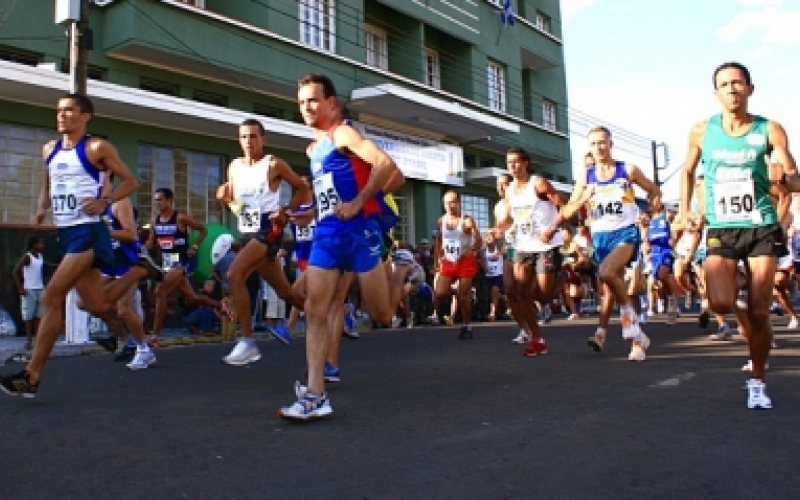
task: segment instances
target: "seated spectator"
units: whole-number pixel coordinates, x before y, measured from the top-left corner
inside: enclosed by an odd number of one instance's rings
[[[193,334],[199,335],[208,334],[217,334],[215,326],[220,318],[219,312],[208,306],[189,306],[194,308],[187,313],[183,319],[185,326],[191,330]],[[215,283],[213,279],[208,279],[203,283],[203,287],[197,291],[198,295],[212,296],[215,288]]]

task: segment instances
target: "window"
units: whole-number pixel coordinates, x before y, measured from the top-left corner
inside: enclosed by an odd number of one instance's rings
[[[489,60],[487,67],[488,104],[490,108],[499,111],[505,111],[506,107],[505,81],[504,72],[504,67],[498,63]]]
[[[535,17],[535,26],[540,30],[547,33],[551,33],[551,22],[549,17],[541,12],[537,11]]]
[[[178,96],[180,92],[180,88],[179,85],[154,79],[144,78],[140,78],[140,89],[157,93],[174,96]]]
[[[496,161],[492,158],[481,158],[480,163],[480,167],[483,168],[492,168],[496,166]]]
[[[488,2],[489,3],[497,7],[502,8],[503,6],[503,0],[487,0]]]
[[[441,88],[439,54],[436,50],[425,48],[425,83],[430,86],[438,89]]]
[[[388,69],[388,59],[387,38],[386,31],[370,25],[366,25],[365,30],[366,62],[368,65],[382,69]]]
[[[335,15],[334,0],[299,0],[300,42],[331,52],[335,51]]]
[[[284,115],[283,110],[278,107],[271,105],[260,103],[254,103],[254,113],[262,116],[279,119],[283,119]]]
[[[398,221],[392,232],[393,238],[397,241],[405,242],[414,245],[415,237],[413,230],[414,221],[413,212],[413,200],[411,184],[407,182],[402,188],[392,194],[395,202],[397,204],[399,215]]]
[[[205,0],[178,0],[179,2],[194,6],[196,7],[203,8],[205,7]]]
[[[461,195],[461,206],[462,214],[471,216],[476,222],[479,231],[484,232],[489,228],[493,227],[490,222],[489,198],[487,198],[469,195]]]
[[[554,102],[547,100],[542,100],[542,124],[546,129],[551,130],[557,130],[556,109],[556,105]]]
[[[228,102],[226,96],[214,93],[198,90],[194,90],[192,98],[196,101],[217,106],[226,107]]]
[[[138,147],[138,166],[137,173],[140,183],[137,206],[142,220],[153,214],[152,195],[156,189],[164,187],[172,189],[175,195],[174,203],[175,209],[187,211],[196,220],[211,223],[221,223],[223,219],[223,211],[215,196],[217,187],[221,184],[225,160],[223,156],[167,147],[143,144]]]
[[[472,154],[465,153],[464,156],[464,166],[465,170],[475,168],[476,164],[476,155]]]
[[[56,134],[51,130],[0,122],[0,221],[7,223],[29,224],[31,216],[35,211],[38,198],[43,182],[44,167],[42,157],[42,146],[49,141],[56,138]]]
[[[41,56],[37,54],[25,51],[4,47],[0,47],[0,60],[1,60],[32,66],[37,66],[41,61]]]
[[[94,80],[102,81],[106,80],[107,69],[96,66],[90,65],[87,68],[87,78]]]

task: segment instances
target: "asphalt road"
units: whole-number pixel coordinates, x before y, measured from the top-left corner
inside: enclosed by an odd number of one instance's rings
[[[288,348],[276,342],[261,342],[263,360],[246,368],[228,367],[219,362],[231,344],[161,349],[156,367],[132,374],[105,355],[52,360],[35,401],[0,396],[0,435],[2,439],[0,499],[397,499],[626,499],[800,498],[800,401],[797,333],[777,330],[782,349],[774,351],[767,386],[775,407],[772,411],[746,410],[741,367],[747,352],[742,340],[724,344],[710,343],[689,318],[676,327],[646,326],[653,341],[646,363],[632,364],[615,325],[604,353],[595,355],[585,345],[593,321],[557,322],[546,329],[550,354],[526,359],[510,341],[517,331],[509,324],[476,325],[474,341],[457,341],[454,327],[366,332],[359,341],[343,341],[342,382],[329,388],[334,414],[326,420],[300,424],[278,420],[275,409],[293,401],[292,384],[305,370],[302,338]]]

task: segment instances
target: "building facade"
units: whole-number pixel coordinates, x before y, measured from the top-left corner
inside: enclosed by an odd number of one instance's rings
[[[144,216],[151,214],[153,190],[169,186],[176,193],[176,205],[202,221],[233,223],[213,197],[229,161],[240,153],[236,139],[237,125],[246,118],[259,118],[268,130],[269,149],[302,173],[308,172],[304,150],[313,134],[302,122],[296,104],[296,80],[307,72],[325,73],[333,79],[342,103],[363,133],[390,152],[409,180],[396,197],[402,211],[397,238],[414,243],[429,236],[442,209],[442,192],[453,187],[461,191],[464,208],[485,228],[491,223],[495,179],[504,166],[504,150],[517,144],[530,151],[535,170],[565,187],[572,182],[566,119],[567,95],[558,0],[512,0],[512,14],[501,23],[502,0],[93,0],[90,10],[89,94],[97,109],[89,132],[110,139],[142,184],[134,202]],[[54,24],[53,0],[28,0],[8,7],[0,33],[0,224],[26,224],[33,212],[43,177],[41,145],[54,137],[55,102],[68,89],[66,27]]]

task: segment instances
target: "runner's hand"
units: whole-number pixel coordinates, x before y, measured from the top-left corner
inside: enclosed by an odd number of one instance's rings
[[[105,200],[101,199],[87,199],[82,202],[82,210],[88,215],[92,216],[99,215],[105,211],[108,205]]]
[[[540,237],[541,241],[545,243],[549,243],[552,239],[555,234],[556,230],[555,228],[548,228],[546,229],[540,233]]]
[[[308,226],[312,222],[316,215],[316,210],[314,209],[304,211],[300,212],[294,212],[289,219],[293,223],[299,226]]]
[[[38,212],[32,216],[32,223],[36,225],[40,225],[43,224],[46,215],[45,212]]]
[[[337,217],[342,220],[346,221],[351,219],[358,214],[362,207],[355,201],[349,202],[342,202],[336,205],[334,211]]]

